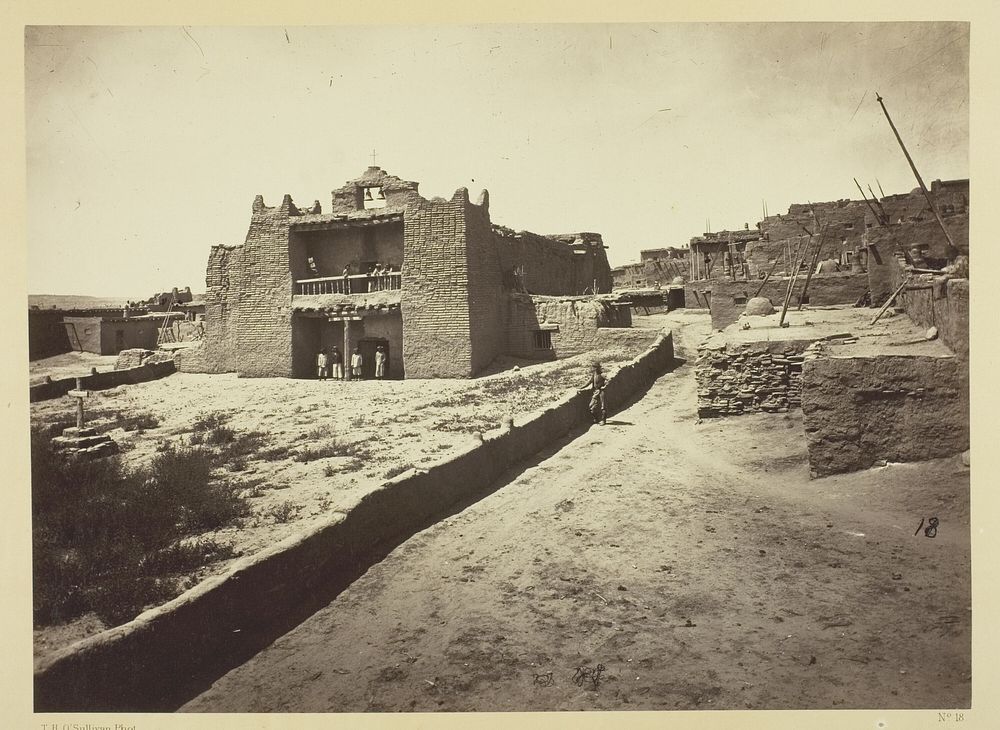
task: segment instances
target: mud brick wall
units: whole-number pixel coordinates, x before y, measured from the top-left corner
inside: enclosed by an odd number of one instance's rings
[[[291,318],[291,302],[293,283],[289,260],[289,226],[292,201],[286,194],[279,208],[266,208],[260,196],[255,201],[250,225],[243,248],[242,266],[243,274],[243,286],[239,293],[239,301],[236,321],[237,371],[240,376],[253,377],[281,376],[290,378],[293,374],[293,356]]]
[[[460,188],[450,201],[436,199],[409,211],[405,220],[401,307],[404,330],[403,345],[404,368],[409,378],[448,377],[470,377],[472,373],[472,355],[469,301],[469,272],[466,233],[468,192]]]
[[[662,286],[670,284],[675,277],[689,278],[690,272],[690,266],[686,258],[665,258],[661,259],[646,259],[641,262],[618,267],[611,271],[615,288]]]
[[[209,256],[206,272],[204,351],[203,357],[204,372],[217,373],[237,371],[239,362],[237,337],[238,327],[237,317],[241,294],[245,288],[244,263],[244,247],[212,246]]]
[[[835,273],[815,275],[811,278],[807,294],[810,306],[853,305],[868,288],[868,276],[864,273],[836,272]],[[699,288],[699,295],[703,302],[705,298],[700,289],[711,288],[710,310],[714,329],[723,329],[737,321],[745,309],[747,301],[752,298],[760,285],[759,281],[742,282],[738,281],[719,280]],[[780,310],[789,279],[768,280],[761,291],[760,296],[770,299],[776,310]],[[789,309],[796,309],[805,284],[805,275],[801,274],[797,280]]]
[[[468,305],[471,343],[471,374],[476,374],[491,363],[495,357],[506,350],[507,340],[504,319],[506,295],[503,289],[503,277],[498,249],[488,210],[488,194],[483,194],[484,205],[472,205],[466,197],[464,206],[468,274]]]
[[[967,364],[953,357],[875,355],[866,357],[810,357],[804,365],[802,407],[812,475],[819,476],[868,468],[880,461],[903,462],[930,459],[958,453],[969,448],[969,404]]]
[[[808,342],[770,342],[710,349],[700,349],[695,368],[698,391],[698,418],[721,417],[760,412],[786,412],[801,405],[803,352]]]
[[[969,350],[969,279],[948,279],[938,276],[928,282],[916,277],[899,296],[896,303],[903,307],[908,317],[918,326],[924,328],[936,327],[941,341],[960,359],[967,361]],[[902,271],[897,271],[891,280],[895,288],[901,281]]]
[[[818,231],[825,223],[823,258],[833,257],[838,260],[842,253],[852,251],[861,245],[870,213],[865,202],[846,199],[809,205],[794,204],[789,207],[788,213],[766,217],[761,223],[762,240],[747,243],[745,257],[750,266],[752,276],[768,271],[774,259],[780,260],[775,273],[791,273],[791,264],[797,246],[808,237],[803,227],[809,231]],[[784,263],[786,259],[786,244],[788,249],[788,266]],[[812,248],[816,246],[817,239],[813,239]],[[815,219],[812,212],[815,208]]]
[[[191,373],[217,373],[222,371],[211,369],[214,363],[210,363],[206,346],[204,342],[199,342],[189,347],[181,348],[173,351],[174,361],[177,371]]]
[[[567,300],[531,298],[526,295],[514,294],[509,297],[506,322],[507,336],[507,352],[518,357],[541,359],[564,357],[599,348],[607,344],[605,336],[607,328],[631,328],[631,309],[627,306],[596,298],[576,298]],[[551,338],[552,350],[536,349],[534,331],[546,330]]]
[[[893,281],[899,282],[900,268],[895,252],[923,246],[927,247],[925,256],[938,259],[946,259],[947,239],[936,220],[907,221],[902,224],[871,228],[866,237],[868,252],[866,265],[873,304],[881,305],[895,288]],[[944,217],[944,222],[956,246],[962,254],[969,254],[969,217],[967,213]]]
[[[63,319],[65,313],[61,310],[38,310],[28,309],[28,328],[29,360],[35,360],[67,352],[72,349]]]
[[[532,294],[547,295],[569,295],[582,293],[576,290],[575,255],[569,246],[537,234],[524,231],[516,234],[500,232],[495,236],[500,265],[503,271],[523,270],[521,281],[526,290]]]

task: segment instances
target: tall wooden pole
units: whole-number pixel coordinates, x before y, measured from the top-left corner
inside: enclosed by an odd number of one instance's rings
[[[808,244],[812,238],[807,238],[798,247],[793,265],[793,271],[787,288],[779,321],[779,327],[784,326],[784,321],[791,298],[801,263],[802,258],[808,250]]]
[[[882,226],[886,224],[881,215],[875,209],[868,199],[856,178],[852,178],[861,193],[864,200],[867,206],[870,210],[878,223]]]
[[[920,175],[897,130],[886,108],[882,97],[876,92],[876,97],[899,144],[902,150],[930,208],[946,237],[949,246],[948,253],[948,258],[952,259],[960,254],[936,207]]]
[[[803,289],[800,294],[798,303],[797,310],[801,310],[806,296],[811,279],[818,263],[820,254],[822,250],[825,239],[826,224],[824,224],[817,247],[809,267]]]

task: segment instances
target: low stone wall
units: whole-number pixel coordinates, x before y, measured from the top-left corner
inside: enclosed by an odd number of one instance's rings
[[[173,360],[143,364],[138,367],[96,373],[79,378],[84,390],[102,390],[125,384],[133,384],[165,377],[176,371]],[[29,387],[29,401],[34,402],[63,396],[76,387],[76,378],[63,378]]]
[[[969,449],[969,412],[968,369],[962,361],[954,357],[874,355],[850,357],[808,357],[804,365],[802,406],[811,470],[813,477],[868,468],[881,461],[894,462],[918,461],[956,454]]]
[[[698,418],[712,418],[760,412],[786,412],[801,405],[803,352],[809,344],[808,340],[787,342],[764,342],[699,349],[695,370],[698,387]]]
[[[481,493],[515,463],[531,455],[589,419],[587,394],[573,391],[553,406],[516,422],[511,429],[489,432],[483,441],[424,470],[409,470],[365,496],[345,514],[334,514],[326,523],[236,563],[227,574],[206,580],[167,604],[146,612],[131,622],[88,638],[37,662],[34,679],[35,711],[141,711],[174,709],[188,699],[182,689],[194,674],[216,676],[234,666],[231,657],[247,658],[279,635],[273,627],[288,631],[288,615],[304,619],[302,612],[340,576],[365,570],[379,546],[397,544],[448,512],[457,503]],[[610,379],[605,393],[609,410],[620,408],[641,388],[648,385],[673,362],[672,338],[667,332],[635,360],[619,369]]]

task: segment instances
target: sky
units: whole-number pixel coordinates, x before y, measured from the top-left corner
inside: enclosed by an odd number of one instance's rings
[[[275,206],[287,192],[301,205],[318,199],[328,212],[331,192],[362,173],[373,160],[391,174],[419,182],[422,195],[450,197],[458,187],[489,190],[492,222],[539,233],[601,232],[612,266],[638,260],[640,249],[682,245],[706,230],[755,226],[765,200],[770,214],[785,211],[791,203],[860,197],[851,178],[891,195],[917,186],[874,96],[882,96],[925,181],[969,177],[969,37],[966,23],[923,23],[585,24],[549,25],[270,27],[27,27],[25,35],[28,291],[34,294],[73,294],[141,299],[177,285],[201,293],[210,245],[243,243],[255,194]]]

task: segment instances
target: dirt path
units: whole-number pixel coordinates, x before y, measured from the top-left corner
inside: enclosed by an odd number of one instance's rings
[[[690,363],[661,378],[640,401],[542,459],[502,489],[406,542],[325,608],[182,708],[186,711],[274,712],[788,708],[867,708],[968,707],[970,695],[970,573],[967,470],[955,458],[809,481],[800,414],[762,415],[698,423],[694,417],[695,385]],[[706,330],[705,319],[687,316],[674,323],[681,357],[692,357],[691,347]],[[934,515],[941,520],[936,539],[914,534],[919,521]],[[603,664],[598,683],[573,675]]]

